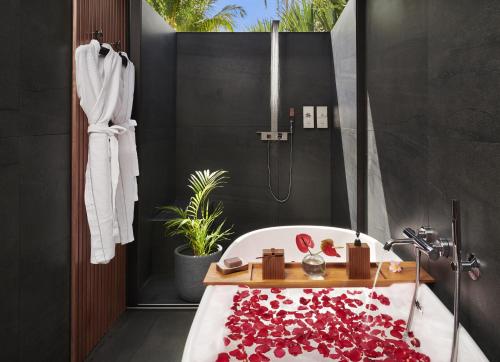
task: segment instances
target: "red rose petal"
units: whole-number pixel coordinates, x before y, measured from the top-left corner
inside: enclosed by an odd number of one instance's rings
[[[261,353],[265,353],[269,351],[270,351],[271,348],[267,345],[264,344],[260,345],[255,349],[256,352]]]
[[[255,340],[253,336],[251,335],[249,335],[242,339],[242,344],[246,346],[252,346],[254,344]]]
[[[330,353],[330,351],[328,347],[323,343],[319,343],[317,347],[319,353],[324,357],[328,357]]]
[[[242,289],[235,293],[230,315],[225,322],[228,333],[224,338],[224,346],[230,346],[232,339],[238,348],[218,355],[216,362],[225,362],[231,359],[254,362],[267,362],[271,360],[266,354],[272,350],[276,359],[283,358],[287,351],[292,357],[307,352],[335,360],[368,361],[384,359],[388,361],[397,361],[401,360],[430,362],[429,357],[413,349],[420,347],[420,342],[410,331],[408,344],[403,338],[407,323],[401,319],[396,320],[388,314],[367,313],[366,309],[373,311],[378,309],[377,305],[371,303],[358,310],[363,304],[362,300],[348,297],[362,292],[350,291],[336,295],[330,295],[333,289],[329,288],[318,290],[304,289],[304,296],[299,296],[296,304],[282,295],[280,288],[272,288],[271,292],[277,297],[269,302],[269,307],[261,304],[263,300],[272,299],[258,289],[254,290]],[[370,297],[384,305],[389,305],[390,299],[372,290]],[[278,310],[280,302],[291,306],[287,310]],[[245,351],[246,347],[256,347],[249,357]]]
[[[378,307],[374,304],[368,304],[367,303],[366,308],[372,311],[374,311],[378,310]]]
[[[280,348],[276,348],[274,351],[274,356],[278,358],[280,358],[284,357],[286,353],[284,349]]]
[[[269,359],[266,355],[259,353],[260,359],[261,357],[261,362],[268,362],[270,361],[270,357]]]
[[[395,358],[398,360],[406,360],[409,354],[409,350],[404,348],[397,348],[394,353]]]
[[[257,354],[252,354],[251,356],[250,354],[249,361],[252,362],[261,362],[261,357]]]
[[[343,339],[338,341],[338,345],[343,348],[349,348],[353,346],[352,342],[346,339]]]
[[[219,353],[217,358],[216,361],[217,362],[229,362],[230,360],[230,358],[228,354],[226,353]]]
[[[391,335],[396,338],[401,339],[403,338],[402,333],[395,329],[392,329],[390,332]]]
[[[296,356],[303,353],[302,350],[302,349],[299,344],[295,343],[290,343],[288,347],[288,351],[291,355]]]
[[[303,297],[300,297],[299,302],[304,305],[307,305],[310,301],[310,299],[307,299]]]
[[[420,340],[417,338],[412,338],[411,341],[410,341],[413,346],[418,348],[419,346],[420,348],[421,343],[420,345]]]
[[[239,349],[236,349],[231,351],[230,350],[229,354],[234,357],[238,360],[245,360],[247,356],[245,352]]]
[[[352,361],[360,361],[362,357],[362,354],[358,349],[354,348],[354,349],[344,352],[344,355]]]

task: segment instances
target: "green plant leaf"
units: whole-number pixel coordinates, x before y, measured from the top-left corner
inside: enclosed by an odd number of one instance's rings
[[[210,170],[196,171],[188,178],[188,187],[193,193],[185,210],[176,206],[165,206],[160,209],[168,211],[174,216],[164,223],[167,235],[183,235],[195,255],[206,255],[214,251],[215,245],[219,242],[226,240],[232,233],[232,227],[226,228],[225,225],[226,220],[218,221],[223,213],[223,204],[219,202],[212,206],[209,199],[209,195],[216,189],[222,187],[228,180],[227,172],[223,170],[218,170],[210,173]]]

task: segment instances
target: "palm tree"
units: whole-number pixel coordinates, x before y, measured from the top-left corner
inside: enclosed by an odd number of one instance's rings
[[[270,32],[271,30],[272,19],[261,19],[263,20],[258,20],[256,24],[249,26],[247,30],[250,32]],[[280,31],[281,29],[281,23],[280,25]]]
[[[347,0],[290,0],[287,7],[282,4],[278,13],[280,20],[280,31],[297,32],[326,32],[331,30],[338,19],[346,4]],[[247,31],[260,32],[269,32],[271,28],[271,19],[259,20],[255,25],[249,27]]]
[[[214,14],[214,8],[216,4],[217,0],[146,0],[170,25],[180,32],[186,32],[190,31],[197,32],[209,32],[225,30],[226,31],[234,31],[236,18],[240,17],[242,18],[247,14],[243,7],[236,5],[228,5]]]

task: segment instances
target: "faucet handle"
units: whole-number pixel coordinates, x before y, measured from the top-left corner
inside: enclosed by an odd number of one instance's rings
[[[427,233],[423,234],[415,232],[413,229],[407,227],[402,232],[409,238],[414,240],[415,246],[422,250],[426,254],[428,255],[431,260],[435,260],[439,259],[440,255],[440,250],[435,246],[433,242],[429,242],[426,237]]]
[[[481,274],[480,271],[480,266],[481,266],[479,261],[474,254],[470,254],[467,260],[458,262],[453,261],[451,264],[452,270],[456,272],[467,272],[470,278],[474,281],[478,280]],[[457,269],[460,267],[460,270]]]

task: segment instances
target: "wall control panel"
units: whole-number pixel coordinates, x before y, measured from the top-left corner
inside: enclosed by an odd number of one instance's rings
[[[319,129],[324,129],[328,128],[328,106],[303,106],[303,128],[307,129],[308,128],[313,128],[317,127]]]
[[[328,107],[326,106],[317,106],[316,109],[316,114],[317,128],[328,128]]]
[[[315,124],[314,119],[315,119],[314,106],[304,106],[303,109],[303,128],[314,128]]]

